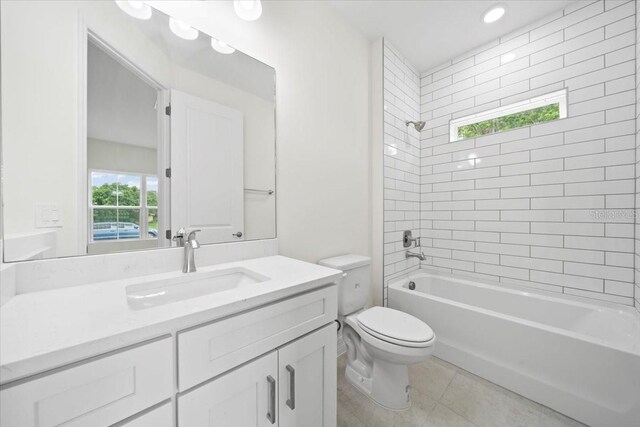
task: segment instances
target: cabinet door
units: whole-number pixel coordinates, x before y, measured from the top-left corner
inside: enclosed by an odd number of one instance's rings
[[[337,337],[335,324],[330,324],[279,349],[279,418],[281,427],[335,427],[336,423],[337,366]]]
[[[278,360],[276,351],[262,357],[178,397],[178,427],[229,427],[233,426],[252,427],[262,426],[267,427],[277,426],[277,378]]]

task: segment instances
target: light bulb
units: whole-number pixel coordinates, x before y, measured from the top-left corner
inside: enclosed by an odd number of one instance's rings
[[[211,38],[211,45],[213,49],[222,54],[231,54],[235,52],[235,49],[224,42],[221,41],[214,38]]]
[[[152,14],[152,10],[150,6],[146,4],[142,1],[134,0],[116,0],[115,2],[122,11],[135,18],[143,20],[147,20],[151,18]]]
[[[142,1],[136,0],[130,0],[128,1],[131,6],[132,7],[136,9],[141,9],[144,7],[144,3]]]
[[[169,21],[169,26],[172,32],[177,36],[183,39],[188,40],[195,40],[198,36],[199,32],[194,28],[190,26],[184,22],[176,19],[170,16]]]
[[[234,9],[236,14],[242,19],[248,21],[252,21],[256,20],[260,17],[262,13],[262,9],[261,0],[234,0]]]

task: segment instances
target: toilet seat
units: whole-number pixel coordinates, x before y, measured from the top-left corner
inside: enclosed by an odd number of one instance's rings
[[[378,339],[388,343],[404,347],[422,348],[432,346],[434,339],[434,334],[431,328],[425,323],[419,319],[406,313],[396,310],[384,307],[373,307],[356,315],[356,322],[362,331]]]

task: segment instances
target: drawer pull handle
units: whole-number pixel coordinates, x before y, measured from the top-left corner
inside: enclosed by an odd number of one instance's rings
[[[290,364],[285,367],[289,374],[289,399],[287,399],[286,404],[291,410],[295,410],[295,370]]]
[[[276,382],[271,375],[267,376],[268,387],[268,391],[269,409],[267,415],[267,419],[274,425],[276,416],[275,415],[276,386]]]

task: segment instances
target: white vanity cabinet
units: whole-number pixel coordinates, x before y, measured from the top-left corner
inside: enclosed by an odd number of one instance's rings
[[[335,426],[336,419],[336,341],[337,294],[335,286],[330,286],[224,319],[178,333],[178,387],[181,392],[178,397],[178,427],[226,426]]]
[[[272,426],[295,427],[336,427],[336,343],[337,293],[335,283],[269,303],[247,308],[234,314],[187,328],[167,328],[160,337],[6,384],[0,388],[0,427],[51,427],[61,425],[83,427],[199,427],[212,426],[229,427]]]
[[[220,426],[267,427],[275,426],[286,427],[333,427],[336,423],[336,328],[334,324],[328,324],[322,328],[296,340],[212,380],[178,397],[178,427]]]

